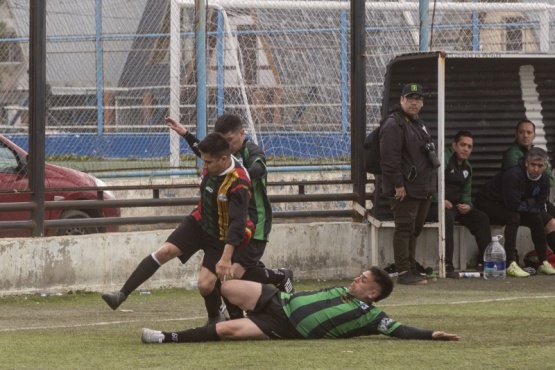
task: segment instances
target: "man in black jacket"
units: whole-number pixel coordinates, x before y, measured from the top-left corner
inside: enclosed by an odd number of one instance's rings
[[[380,149],[382,177],[382,193],[389,198],[395,224],[393,239],[394,257],[396,268],[399,273],[397,282],[403,284],[427,284],[426,277],[419,274],[416,269],[415,255],[417,238],[422,230],[431,202],[431,198],[437,191],[437,168],[439,164],[429,132],[423,122],[419,117],[419,113],[423,106],[424,92],[421,85],[412,83],[404,86],[400,100],[400,106],[394,107],[392,113],[383,123],[380,130]]]
[[[541,148],[533,147],[527,152],[525,157],[519,164],[497,174],[481,188],[476,197],[475,206],[485,212],[489,217],[491,224],[505,225],[504,234],[504,248],[506,253],[507,269],[507,275],[517,277],[528,277],[529,273],[521,269],[516,260],[516,240],[518,229],[520,225],[529,227],[533,243],[540,263],[539,273],[550,275],[555,274],[555,269],[547,262],[546,250],[548,241],[544,229],[544,217],[551,217],[544,211],[550,189],[549,182],[549,177],[544,171],[547,164],[547,153]],[[555,240],[555,233],[550,233],[547,237]]]

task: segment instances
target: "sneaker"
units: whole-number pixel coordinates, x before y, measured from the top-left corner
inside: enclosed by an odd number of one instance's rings
[[[112,293],[105,293],[102,295],[102,299],[109,305],[112,310],[116,310],[126,299],[127,298],[124,293],[120,292],[114,292]]]
[[[455,279],[459,279],[460,277],[459,273],[455,271],[446,271],[446,277],[448,278]]]
[[[399,284],[410,285],[420,285],[427,284],[427,279],[419,274],[415,274],[410,272],[405,272],[407,273],[400,274],[397,279],[397,283]]]
[[[458,279],[460,276],[458,272],[455,272],[454,266],[451,264],[446,264],[445,271],[446,269],[446,277],[449,278],[454,279]]]
[[[293,280],[293,274],[292,270],[288,269],[278,269],[284,273],[284,277],[282,282],[276,285],[276,286],[280,291],[292,294],[294,293]]]
[[[527,277],[531,275],[519,267],[517,263],[513,261],[506,270],[506,274],[509,276],[518,277]]]
[[[538,273],[548,275],[554,275],[555,273],[555,269],[548,261],[544,261],[540,266],[537,271]]]
[[[165,335],[160,331],[144,328],[143,327],[141,337],[141,341],[146,344],[162,343],[165,338]]]
[[[224,314],[220,312],[220,313],[218,316],[214,317],[209,317],[204,326],[215,325],[220,322],[222,322],[227,321],[227,320]]]

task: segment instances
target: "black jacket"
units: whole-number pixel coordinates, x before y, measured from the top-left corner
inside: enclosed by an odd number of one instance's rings
[[[507,209],[521,213],[538,213],[545,208],[550,189],[549,180],[548,175],[544,172],[538,180],[534,181],[529,179],[527,175],[527,171],[523,160],[520,160],[518,165],[511,167],[505,171],[499,172],[480,189],[476,196],[476,200],[483,200],[496,203],[503,204]]]
[[[431,142],[431,138],[422,120],[408,117],[398,104],[392,112],[402,118],[398,120],[391,116],[384,121],[380,130],[380,149],[382,177],[382,192],[388,197],[394,196],[396,187],[404,186],[407,193],[411,198],[424,199],[437,193],[437,170],[433,168],[423,148],[427,142]]]

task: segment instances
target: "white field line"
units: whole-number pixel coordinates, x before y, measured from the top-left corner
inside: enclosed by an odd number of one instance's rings
[[[476,300],[471,300],[451,302],[423,303],[413,303],[389,304],[379,305],[379,307],[394,307],[428,305],[457,305],[466,304],[485,303],[520,300],[527,299],[544,299],[555,298],[555,295],[546,295],[542,296],[526,296]],[[44,326],[17,328],[0,329],[0,332],[8,332],[26,330],[33,330],[56,329],[70,328],[87,327],[113,325],[132,323],[143,322],[146,320],[143,319],[139,320],[124,320],[92,323],[68,325]],[[180,321],[199,320],[205,318],[204,316],[202,317],[175,318],[148,320],[154,322],[163,322]]]
[[[555,295],[546,295],[542,296],[526,296],[514,297],[500,298],[477,300],[473,300],[450,302],[424,303],[411,303],[393,304],[389,304],[379,305],[379,307],[398,307],[407,306],[430,305],[456,305],[465,304],[482,303],[486,303],[506,301],[511,301],[525,299],[544,299],[555,298]]]
[[[26,330],[39,330],[50,329],[71,328],[86,327],[99,326],[114,325],[130,323],[144,322],[146,320],[142,319],[140,320],[123,320],[115,321],[101,322],[81,324],[66,325],[46,326],[38,326],[32,327],[14,328],[0,329],[0,332],[6,332]],[[187,318],[177,318],[161,319],[149,320],[147,321],[158,322],[184,321],[204,319],[207,317],[189,317]]]

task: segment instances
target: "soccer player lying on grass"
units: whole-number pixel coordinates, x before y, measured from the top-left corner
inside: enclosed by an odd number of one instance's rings
[[[406,326],[390,318],[379,308],[372,304],[388,297],[393,289],[393,282],[388,273],[377,267],[373,267],[354,279],[349,288],[345,287],[332,287],[313,292],[299,292],[292,294],[281,292],[275,287],[254,282],[239,280],[226,281],[222,284],[221,292],[231,303],[240,307],[248,313],[248,317],[190,329],[177,332],[163,332],[144,328],[140,339],[145,343],[162,343],[201,342],[227,340],[290,339],[346,338],[369,335],[381,334],[404,339],[412,339],[459,340],[459,336],[441,331],[432,331]]]

